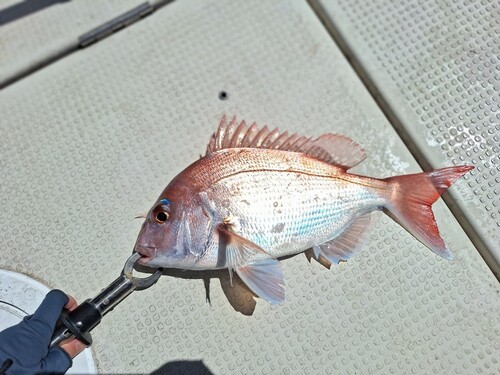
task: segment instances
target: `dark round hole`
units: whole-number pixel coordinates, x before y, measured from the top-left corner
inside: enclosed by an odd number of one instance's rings
[[[223,91],[222,90],[219,94],[219,99],[221,100],[225,100],[229,97],[228,96],[227,92]]]
[[[156,214],[156,218],[158,222],[162,222],[162,223],[166,221],[168,218],[167,214],[165,212],[161,211]]]

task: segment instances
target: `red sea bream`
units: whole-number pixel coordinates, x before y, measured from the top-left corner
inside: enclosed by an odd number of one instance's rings
[[[218,129],[211,139],[205,156],[189,166],[172,180],[162,193],[147,215],[137,241],[135,250],[144,256],[140,262],[146,266],[195,270],[228,269],[232,277],[234,271],[256,295],[271,303],[283,303],[285,296],[283,273],[279,258],[296,254],[312,248],[315,259],[336,263],[346,260],[360,250],[367,240],[373,223],[372,212],[382,210],[431,250],[448,260],[452,257],[440,235],[431,207],[441,194],[472,167],[468,166],[456,166],[421,173],[378,179],[348,173],[349,169],[363,161],[366,156],[364,150],[352,140],[342,135],[326,134],[314,139],[262,128],[233,120],[228,123],[224,117]]]

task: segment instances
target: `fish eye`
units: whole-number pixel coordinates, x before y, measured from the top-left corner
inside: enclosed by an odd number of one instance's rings
[[[155,220],[159,223],[163,223],[165,222],[170,218],[170,214],[168,212],[162,211],[158,211],[155,216]]]
[[[159,204],[155,207],[152,213],[153,220],[160,224],[162,224],[169,220],[170,216],[170,210],[169,206],[171,202],[166,199],[162,199]]]

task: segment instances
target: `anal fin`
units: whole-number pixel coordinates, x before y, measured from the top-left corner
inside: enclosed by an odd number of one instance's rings
[[[342,261],[346,261],[353,256],[360,252],[368,240],[375,221],[371,213],[365,213],[355,219],[347,229],[337,237],[326,243],[314,246],[315,258],[319,260],[321,255],[333,263],[338,264]],[[315,255],[319,252],[319,256]]]
[[[320,254],[320,250],[319,247],[315,246],[316,247],[314,248],[307,249],[304,253],[308,261],[311,262],[311,259],[314,259],[320,264],[326,268],[329,269],[331,268],[332,262],[331,262]],[[318,248],[317,252],[315,248]]]

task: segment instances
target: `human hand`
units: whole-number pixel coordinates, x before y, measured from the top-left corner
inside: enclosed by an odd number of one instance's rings
[[[72,359],[84,349],[86,345],[75,339],[65,342],[60,346],[49,348],[54,329],[63,307],[72,310],[77,307],[77,303],[73,297],[67,295],[59,290],[52,290],[46,296],[33,315],[25,317],[19,324],[8,328],[0,333],[0,374],[32,374],[41,372],[58,373],[64,373],[72,366]]]

